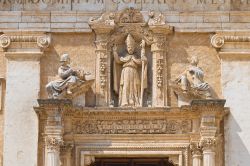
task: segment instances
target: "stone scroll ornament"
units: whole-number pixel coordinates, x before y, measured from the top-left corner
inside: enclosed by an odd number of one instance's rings
[[[195,99],[211,99],[212,97],[209,84],[205,82],[204,83],[203,77],[204,79],[204,74],[203,70],[199,67],[198,66],[199,59],[195,56],[193,56],[189,59],[190,63],[190,64],[184,72],[180,75],[173,81],[171,81],[171,86],[176,94],[179,96],[183,96],[189,98],[190,100]]]
[[[124,57],[120,57],[117,52],[117,48],[116,44],[113,48],[114,60],[113,76],[114,74],[114,89],[115,93],[117,93],[119,97],[119,106],[125,107],[142,106],[143,100],[143,92],[146,87],[147,89],[147,59],[145,55],[145,42],[146,41],[142,40],[141,47],[141,58],[137,60],[135,53],[134,54],[136,42],[135,41],[131,34],[128,34],[128,35],[125,42],[126,42],[127,52],[125,56]]]
[[[67,54],[63,54],[62,56],[61,54],[60,61],[61,65],[58,70],[58,73],[59,79],[50,82],[46,85],[46,89],[48,94],[48,98],[67,98],[67,96],[73,95],[74,92],[76,88],[81,87],[81,85],[87,84],[88,80],[87,81],[85,75],[90,75],[90,73],[86,72],[83,70],[78,69],[74,69],[69,65],[70,61],[69,55]]]

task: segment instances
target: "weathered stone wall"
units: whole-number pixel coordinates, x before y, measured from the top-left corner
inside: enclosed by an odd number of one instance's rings
[[[175,33],[168,41],[169,45],[168,46],[168,51],[167,55],[168,59],[168,75],[169,75],[168,79],[173,80],[179,76],[186,68],[187,65],[189,65],[188,59],[193,55],[197,56],[199,59],[199,65],[204,71],[205,75],[204,80],[210,84],[212,88],[214,98],[221,98],[220,69],[220,61],[218,58],[217,53],[214,48],[211,47],[210,42],[210,34],[194,33],[185,33],[187,34],[179,33]],[[169,102],[171,106],[177,106],[176,98],[173,92],[171,90],[169,97]]]
[[[16,0],[12,1],[6,0],[0,0],[0,10],[50,10],[74,11],[78,10],[87,11],[94,11],[98,12],[119,10],[123,9],[129,6],[132,6],[138,9],[143,10],[147,10],[151,9],[163,11],[205,11],[225,11],[232,10],[230,11],[239,10],[250,10],[250,2],[247,0],[187,0],[129,0]]]
[[[63,53],[69,53],[71,58],[73,67],[84,67],[85,70],[91,72],[94,77],[96,65],[95,44],[95,36],[88,24],[88,18],[100,16],[104,11],[118,11],[131,6],[141,10],[146,20],[148,19],[148,10],[152,9],[158,12],[161,11],[166,18],[167,24],[174,27],[174,33],[168,36],[167,53],[168,60],[167,65],[167,76],[168,80],[172,80],[182,73],[185,68],[188,64],[187,58],[193,55],[199,56],[200,61],[199,66],[205,71],[205,81],[209,83],[213,89],[215,97],[223,98],[227,99],[227,104],[231,109],[231,114],[226,122],[226,130],[225,155],[226,166],[236,165],[247,166],[249,162],[249,148],[250,150],[248,121],[249,113],[249,98],[248,94],[249,90],[249,59],[240,59],[236,61],[222,62],[218,55],[215,48],[211,47],[210,40],[214,32],[219,31],[248,31],[250,24],[250,0],[143,0],[139,1],[135,0],[55,0],[0,0],[0,32],[3,33],[9,31],[39,31],[51,33],[52,42],[49,49],[45,51],[45,55],[41,59],[41,74],[40,97],[46,99],[45,85],[56,77],[59,64],[59,56]],[[0,53],[0,77],[6,78],[8,83],[6,76],[6,59],[2,50]],[[0,115],[0,156],[2,152],[4,112],[8,110],[4,110]],[[94,92],[95,88],[93,84],[92,90],[88,94],[87,106],[93,106],[95,102]],[[168,89],[168,105],[173,106],[177,105],[176,98],[172,91]],[[250,51],[242,47],[242,52]],[[10,97],[8,101],[12,101]]]
[[[100,16],[102,12],[84,11],[43,11],[42,9],[39,11],[1,11],[0,20],[0,31],[21,30],[31,30],[51,32],[92,32],[87,22],[90,17]],[[175,27],[175,31],[180,32],[213,32],[217,30],[247,30],[249,27],[250,11],[211,11],[207,10],[201,11],[194,11],[190,12],[186,11],[183,12],[179,11],[172,11],[160,10],[166,17],[166,21],[170,25]],[[149,9],[142,11],[144,15],[145,19],[147,19],[148,11]]]
[[[249,132],[250,128],[249,127],[249,108],[250,110],[249,102],[250,98],[249,91],[250,80],[249,80],[250,64],[249,59],[241,58],[234,60],[224,59],[222,63],[222,82],[223,94],[227,101],[227,105],[230,106],[230,116],[227,117],[225,129],[225,139],[226,143],[225,148],[226,153],[225,160],[226,165],[239,165],[245,166],[249,165],[250,160],[249,147],[250,149]]]

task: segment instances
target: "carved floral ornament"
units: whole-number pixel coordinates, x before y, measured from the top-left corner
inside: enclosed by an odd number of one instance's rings
[[[212,36],[211,41],[212,46],[218,49],[222,48],[226,42],[250,42],[250,37],[248,36],[242,36],[224,35],[214,34],[216,35]]]
[[[211,149],[215,148],[217,141],[215,137],[210,137],[212,138],[209,137],[207,138],[203,138],[199,141],[201,142],[199,143],[203,150],[206,149]]]
[[[47,136],[45,139],[45,143],[48,150],[52,150],[59,151],[61,147],[62,145],[63,147],[63,141],[61,137],[59,137]]]
[[[126,24],[134,23],[137,24],[146,24],[150,26],[162,26],[166,25],[165,20],[165,16],[161,13],[160,13],[157,15],[154,11],[150,10],[148,14],[149,18],[148,22],[145,22],[143,16],[140,11],[141,10],[135,9],[131,7],[131,8],[124,9],[122,12],[113,13],[111,12],[102,14],[100,17],[96,18],[93,17],[89,19],[89,23],[91,26],[96,25],[114,26],[117,24],[121,25]]]
[[[7,49],[11,44],[13,42],[24,42],[37,43],[37,46],[42,49],[44,49],[48,48],[51,42],[51,36],[49,35],[10,35],[4,34],[0,36],[0,47],[4,48],[2,49]]]

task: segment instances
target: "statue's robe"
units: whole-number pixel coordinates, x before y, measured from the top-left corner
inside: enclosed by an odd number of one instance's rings
[[[209,89],[210,88],[208,83],[204,82],[204,74],[203,70],[199,67],[195,66],[191,66],[189,69],[189,73],[191,74],[192,78],[192,84],[193,88],[198,90],[201,91],[208,91]]]
[[[49,94],[49,97],[57,97],[61,92],[67,88],[69,84],[71,84],[76,83],[79,79],[78,77],[74,75],[74,71],[68,66],[60,66],[58,70],[58,75],[60,78],[60,79],[53,81],[52,81],[46,85],[46,88]]]
[[[141,86],[143,86],[143,89],[147,88],[147,64],[142,65],[142,60],[140,59],[136,59],[134,55],[127,54],[125,57],[115,58],[113,71],[114,77],[114,90],[119,96],[119,106],[139,106],[141,105],[140,100],[141,102]],[[141,85],[141,79],[143,79],[145,85]],[[142,70],[142,66],[144,71],[143,77],[142,75],[141,77]]]

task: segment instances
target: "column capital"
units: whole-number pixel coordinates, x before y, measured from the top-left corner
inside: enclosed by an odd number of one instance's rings
[[[62,145],[63,147],[63,141],[62,136],[46,136],[45,139],[45,145],[47,149],[47,150],[51,151],[55,151],[59,152],[61,148]]]
[[[193,157],[194,156],[201,156],[202,154],[202,147],[201,147],[199,142],[193,142],[190,144],[190,149]]]
[[[205,150],[209,150],[213,151],[216,145],[217,139],[214,137],[206,137],[208,138],[203,138],[199,141],[201,142],[199,143],[203,150],[204,151]]]
[[[49,46],[51,42],[51,38],[50,34],[48,34],[41,32],[25,32],[19,31],[21,32],[8,32],[0,36],[0,47],[4,50],[6,58],[12,60],[40,60],[40,58],[43,54],[43,53]]]
[[[103,13],[101,17],[97,18],[93,18],[93,17],[89,19],[88,24],[90,25],[91,29],[93,29],[94,30],[96,34],[109,34],[115,27],[115,22],[114,17],[116,16],[112,13]]]
[[[216,34],[211,37],[211,44],[218,52],[218,58],[222,60],[234,60],[250,59],[250,45],[249,47],[250,39],[250,31],[217,31]]]

